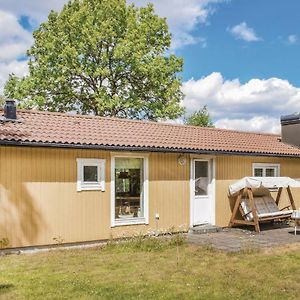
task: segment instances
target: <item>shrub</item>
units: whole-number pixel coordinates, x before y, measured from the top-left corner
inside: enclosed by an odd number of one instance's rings
[[[0,240],[0,249],[7,248],[9,245],[9,239],[7,238],[3,238],[1,239]]]

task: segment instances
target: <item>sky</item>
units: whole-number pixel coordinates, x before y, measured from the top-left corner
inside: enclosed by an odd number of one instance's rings
[[[182,105],[186,106],[186,115],[207,105],[216,127],[252,131],[280,133],[280,116],[300,111],[300,0],[156,0],[152,0],[157,14],[166,17],[173,37],[170,51],[184,58],[184,70],[181,75],[183,81],[182,90],[185,95]],[[51,9],[59,11],[67,0],[0,0],[0,95],[10,72],[22,76],[28,73],[26,51],[33,42],[32,32],[41,22],[46,20]],[[150,0],[127,0],[139,6],[145,6]]]

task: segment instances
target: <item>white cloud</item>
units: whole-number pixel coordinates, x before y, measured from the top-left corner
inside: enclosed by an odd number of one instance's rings
[[[229,80],[225,80],[220,73],[215,72],[198,80],[191,79],[183,84],[182,91],[186,95],[182,104],[186,107],[188,114],[198,109],[207,104],[212,117],[218,126],[229,128],[254,130],[268,132],[273,132],[278,131],[279,121],[280,115],[292,113],[300,110],[300,89],[292,85],[286,80],[277,78],[261,79],[252,79],[242,85],[238,79]],[[248,127],[245,123],[248,122]]]
[[[22,15],[29,16],[33,24],[38,24],[41,22],[46,20],[48,15],[51,10],[58,11],[62,8],[64,4],[68,2],[67,0],[53,0],[49,1],[41,0],[0,0],[0,5],[1,9],[10,12],[16,16],[20,16]]]
[[[19,24],[16,16],[9,12],[4,11],[0,10],[0,26],[3,30],[0,31],[0,96],[3,92],[3,88],[6,81],[10,73],[14,73],[19,76],[22,76],[27,73],[28,67],[26,61],[18,61],[19,57],[24,55],[26,51],[32,43],[32,35],[27,31]]]
[[[24,54],[31,44],[32,42],[32,35],[21,26],[18,22],[17,17],[10,13],[0,10],[0,28],[3,28],[0,31],[0,62],[8,62],[15,59]]]
[[[230,119],[226,118],[218,120],[215,122],[215,126],[218,128],[232,129],[237,130],[245,131],[260,132],[264,132],[277,134],[280,133],[280,124],[278,119],[267,116],[258,116],[248,119]]]
[[[178,35],[172,39],[171,48],[171,50],[175,50],[183,47],[184,46],[197,44],[201,46],[201,48],[206,48],[207,46],[207,39],[202,37],[195,37],[187,33],[182,32],[180,35]]]
[[[258,41],[262,40],[261,38],[257,36],[253,28],[248,27],[247,23],[245,22],[243,22],[239,24],[227,29],[229,32],[233,34],[233,35],[236,39],[240,39],[249,42]]]
[[[0,96],[3,92],[3,88],[7,80],[10,73],[13,73],[18,76],[23,76],[27,74],[28,72],[28,66],[26,61],[15,61],[17,60],[6,63],[8,62],[0,62]]]
[[[296,44],[298,41],[298,37],[296,35],[292,34],[288,36],[288,43],[291,44]]]

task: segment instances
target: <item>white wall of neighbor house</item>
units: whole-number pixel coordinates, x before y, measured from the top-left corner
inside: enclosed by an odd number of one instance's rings
[[[148,171],[148,219],[142,224],[112,226],[111,175],[111,158],[117,154],[108,151],[92,150],[61,149],[28,147],[19,147],[1,146],[0,151],[0,239],[8,238],[11,247],[54,244],[58,240],[64,242],[77,242],[106,239],[156,231],[176,231],[187,230],[190,224],[190,155],[171,153],[152,153],[132,152],[128,154],[147,157]],[[268,157],[236,156],[225,155],[211,157],[215,162],[215,215],[216,225],[227,226],[231,213],[231,202],[227,195],[228,185],[244,176],[252,176],[253,163],[271,163],[280,165],[280,175],[295,178],[300,178],[300,159]],[[77,159],[96,159],[91,164],[104,164],[104,186],[99,182],[90,182],[98,189],[78,191],[78,170]],[[300,192],[295,189],[294,193],[297,206],[300,206]],[[186,162],[179,161],[179,156],[185,158]],[[205,158],[210,156],[195,156]],[[119,155],[126,155],[124,151]]]

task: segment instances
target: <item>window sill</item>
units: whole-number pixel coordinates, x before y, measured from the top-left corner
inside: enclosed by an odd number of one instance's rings
[[[91,184],[87,185],[89,184],[82,185],[84,184],[79,185],[78,183],[77,188],[77,190],[78,192],[83,191],[104,191],[104,189],[103,184],[96,184],[94,185]]]
[[[133,225],[146,225],[147,223],[145,218],[143,217],[135,217],[137,218],[120,219],[115,219],[113,224],[112,227],[120,226]]]

